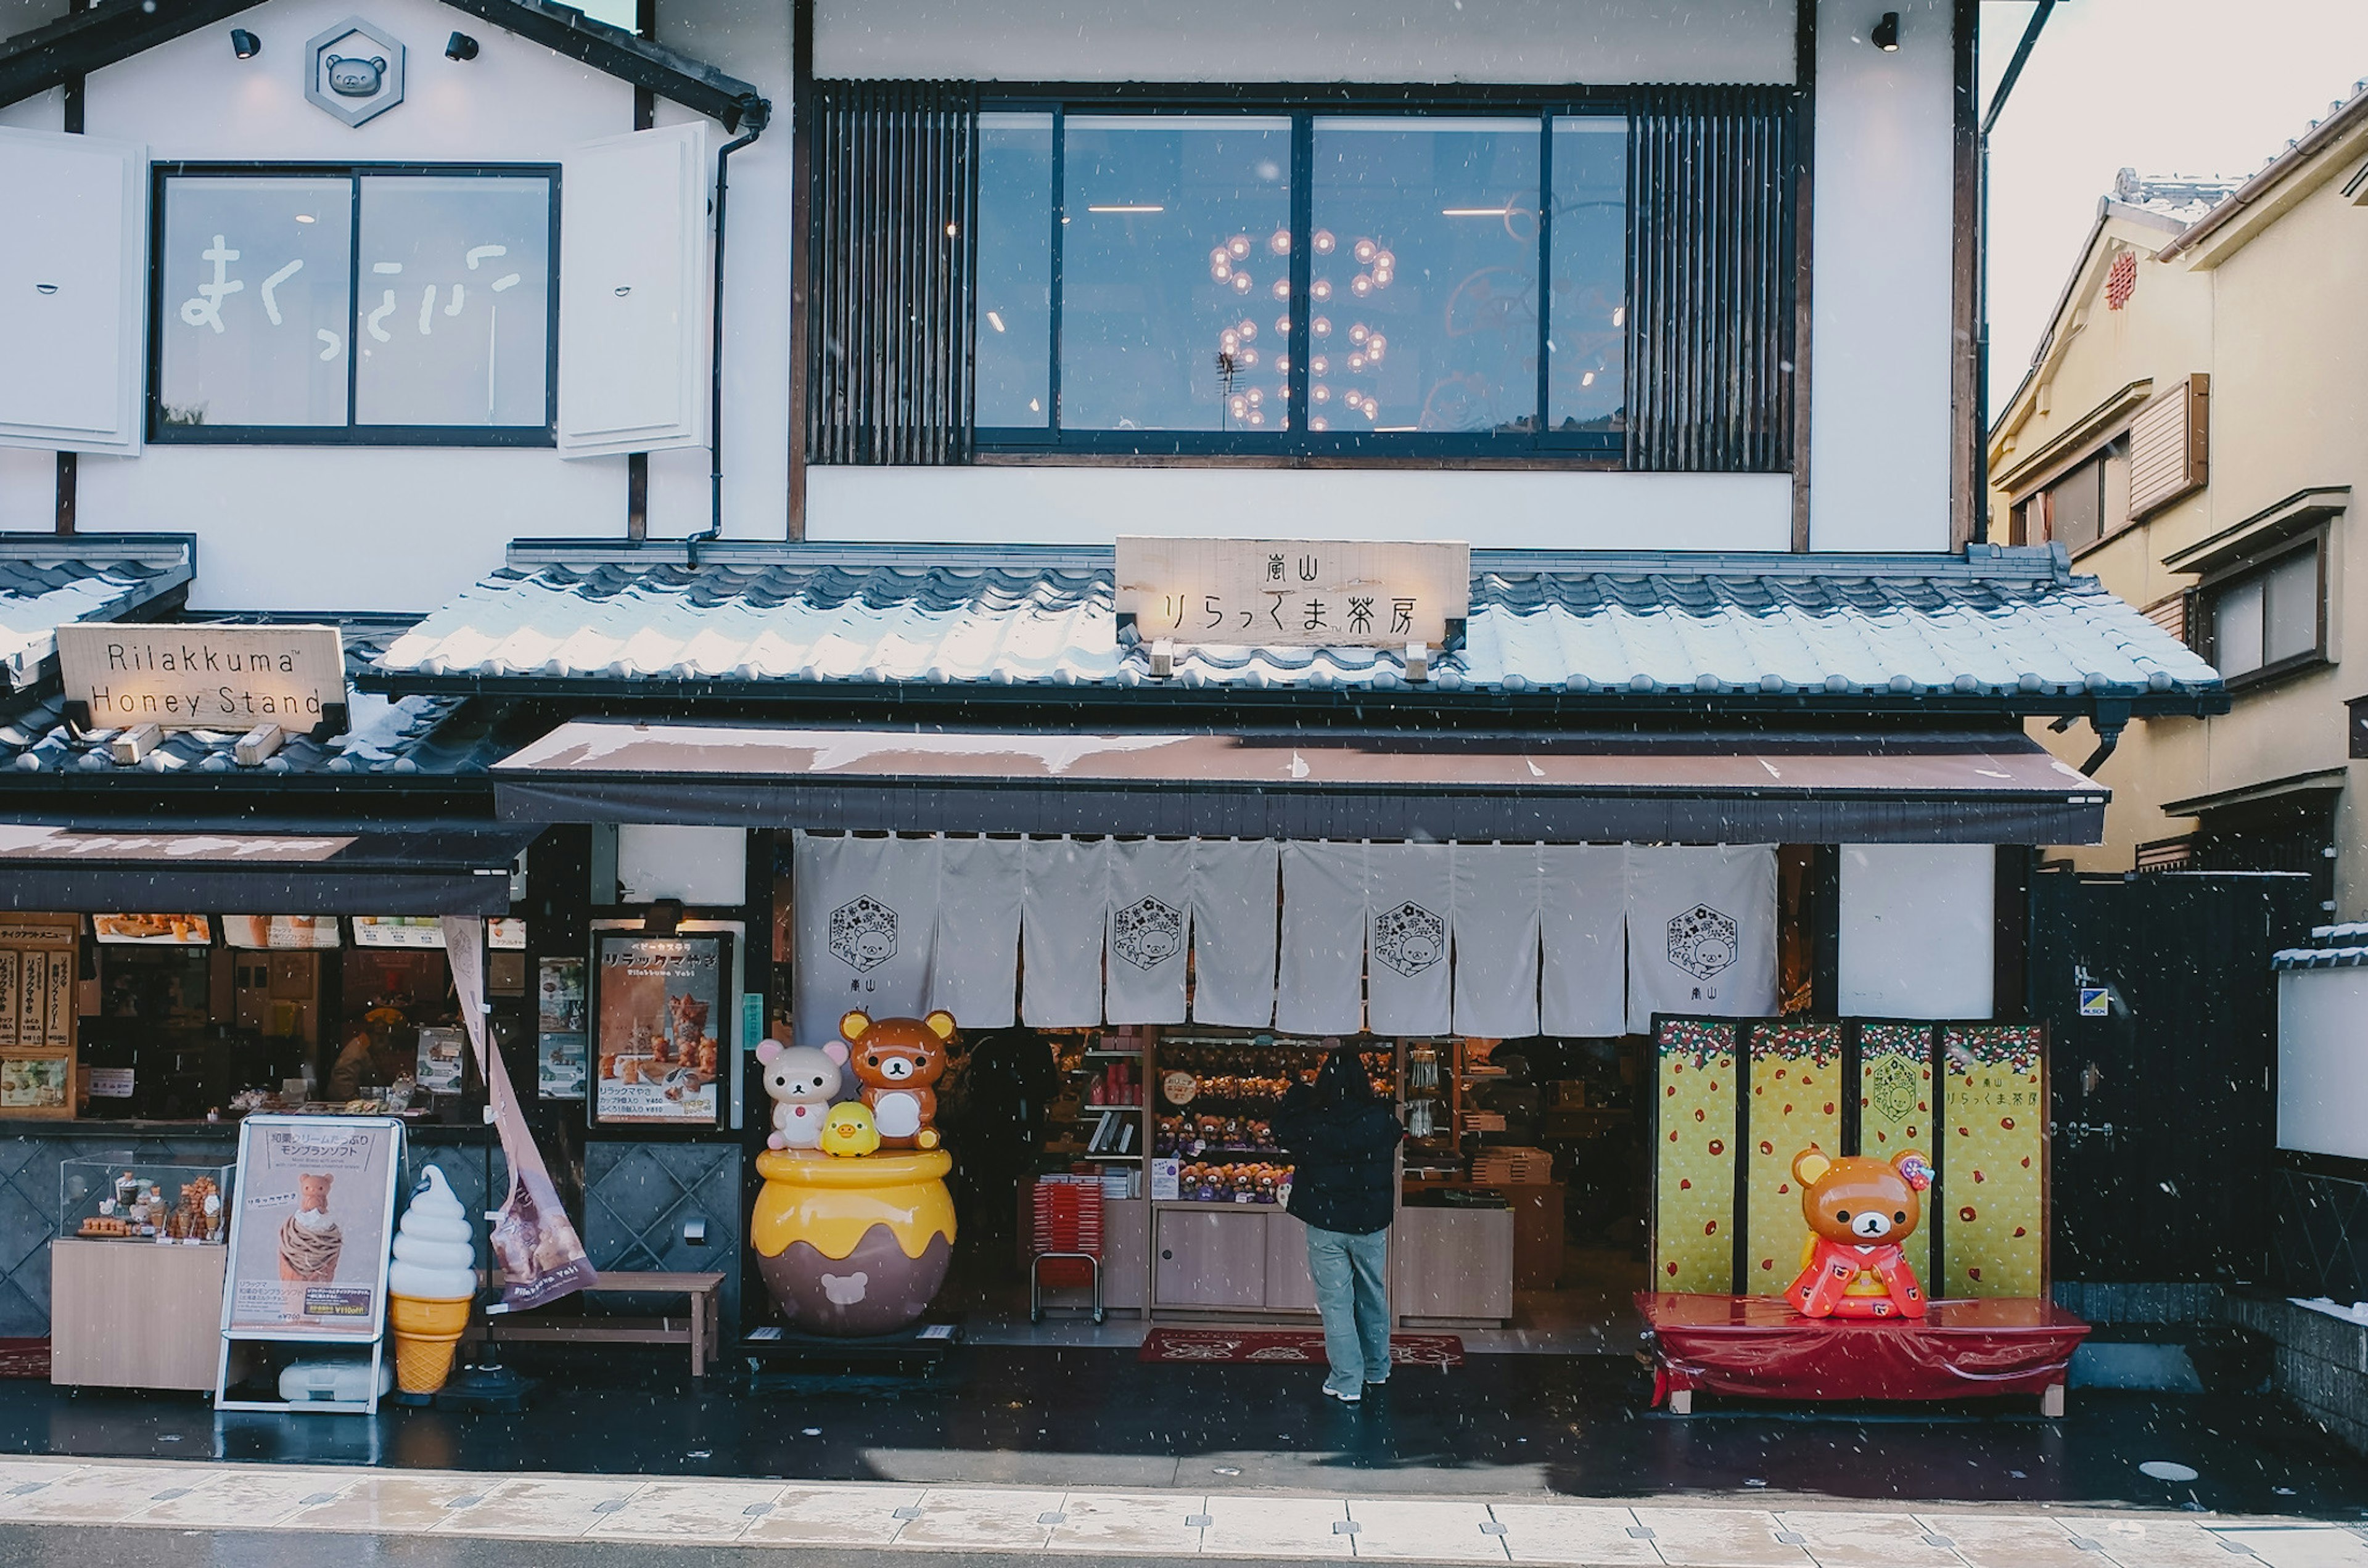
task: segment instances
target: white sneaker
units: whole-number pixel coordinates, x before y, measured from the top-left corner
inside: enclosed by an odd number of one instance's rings
[[[1361,1392],[1352,1392],[1345,1393],[1335,1390],[1327,1384],[1323,1386],[1322,1391],[1325,1395],[1339,1401],[1345,1404],[1354,1405],[1361,1403]]]

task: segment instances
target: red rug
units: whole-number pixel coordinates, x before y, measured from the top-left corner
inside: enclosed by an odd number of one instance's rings
[[[51,1375],[51,1341],[46,1337],[32,1338],[0,1338],[0,1379],[47,1381]]]
[[[1140,1346],[1138,1361],[1169,1363],[1244,1363],[1326,1365],[1321,1331],[1158,1327],[1152,1330]],[[1391,1336],[1392,1365],[1445,1368],[1462,1366],[1464,1357],[1461,1336],[1451,1335],[1403,1334]]]

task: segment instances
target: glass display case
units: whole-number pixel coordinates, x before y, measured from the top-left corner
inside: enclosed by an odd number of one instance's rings
[[[60,1236],[63,1238],[138,1243],[220,1245],[225,1243],[233,1165],[187,1165],[143,1161],[126,1152],[115,1155],[67,1161],[61,1165]]]

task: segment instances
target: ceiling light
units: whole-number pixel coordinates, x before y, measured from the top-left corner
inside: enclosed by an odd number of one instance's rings
[[[1500,206],[1490,208],[1452,208],[1442,210],[1442,215],[1450,217],[1506,217],[1509,211],[1508,207]]]
[[[993,330],[999,334],[1007,332],[1006,325],[998,312],[989,309],[985,313],[986,319]]]
[[[256,34],[245,28],[233,28],[229,34],[236,59],[246,60],[254,58],[260,52],[261,43]]]
[[[456,62],[465,62],[475,59],[481,51],[477,40],[465,33],[455,31],[450,35],[444,52],[447,58]]]
[[[1151,204],[1108,204],[1104,205],[1088,205],[1088,213],[1104,214],[1152,214],[1165,212],[1164,205]]]
[[[1884,13],[1872,30],[1871,40],[1876,47],[1887,52],[1896,52],[1899,47],[1899,14],[1896,11]]]

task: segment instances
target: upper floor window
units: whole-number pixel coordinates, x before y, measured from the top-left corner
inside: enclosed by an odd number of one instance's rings
[[[551,444],[554,427],[557,172],[548,167],[167,165],[157,170],[149,436],[157,441],[397,444]]]
[[[2097,452],[2016,506],[2017,542],[2035,543],[2060,541],[2075,554],[2120,530],[2130,519],[2129,437],[2115,437]]]
[[[2209,642],[2203,653],[2231,685],[2246,677],[2264,677],[2322,661],[2325,655],[2325,590],[2321,539],[2317,535],[2264,564],[2245,566],[2205,582],[2198,588],[2203,612],[2200,619]]]
[[[1363,455],[1620,451],[1624,420],[1627,247],[1627,124],[1622,117],[1531,110],[1481,113],[1125,113],[1064,106],[994,108],[979,115],[974,414],[980,446],[1071,450]]]

